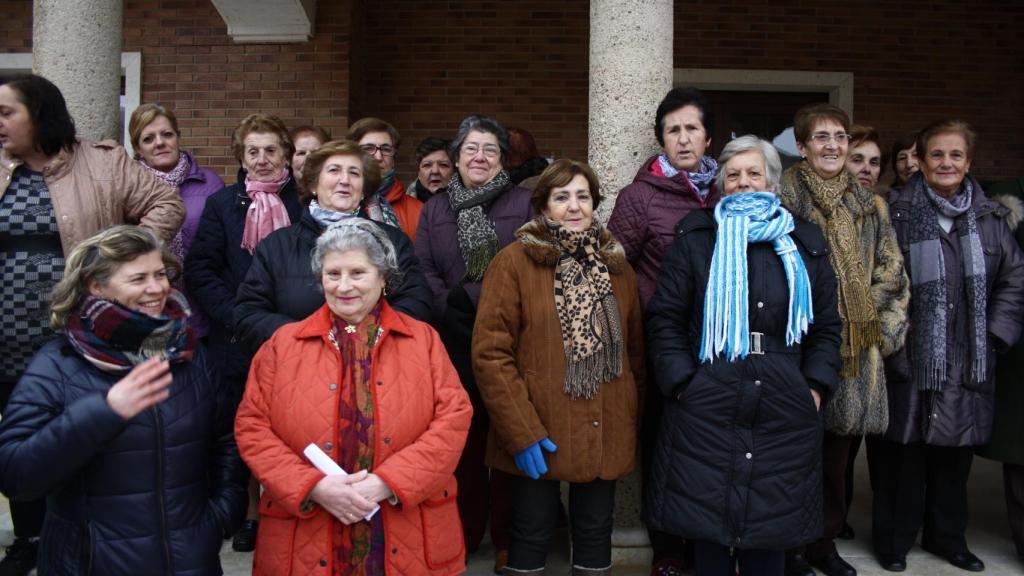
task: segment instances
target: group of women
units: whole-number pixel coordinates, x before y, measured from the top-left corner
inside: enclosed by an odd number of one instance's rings
[[[527,190],[509,174],[509,133],[491,117],[466,117],[452,140],[425,142],[415,153],[422,172],[408,192],[394,174],[399,132],[381,119],[362,119],[340,141],[311,126],[289,129],[275,116],[251,114],[236,128],[231,145],[241,170],[230,187],[181,148],[174,112],[153,104],[136,109],[129,127],[136,161],[113,144],[78,141],[59,90],[38,75],[0,85],[4,282],[5,405],[0,430],[0,489],[11,498],[19,550],[33,553],[33,523],[46,499],[38,566],[45,573],[218,573],[220,541],[234,533],[236,549],[255,549],[254,574],[454,574],[490,525],[499,572],[544,575],[549,544],[562,517],[560,482],[567,482],[573,575],[610,575],[615,484],[643,461],[645,514],[655,552],[654,574],[679,574],[687,539],[700,575],[808,573],[807,560],[829,575],[855,574],[833,545],[845,525],[851,455],[866,435],[874,500],[873,543],[883,568],[899,572],[923,524],[923,547],[968,570],[984,569],[965,543],[967,478],[974,449],[992,436],[996,353],[1017,343],[1024,304],[1024,259],[1007,222],[1009,208],[988,198],[969,172],[975,136],[966,123],[933,123],[892,155],[900,186],[886,196],[876,194],[883,158],[877,134],[828,104],[799,110],[793,124],[802,160],[785,172],[772,145],[748,135],[727,142],[717,161],[708,155],[713,122],[705,97],[694,89],[673,89],[659,105],[653,129],[661,148],[619,194],[607,228],[594,216],[604,194],[591,167],[565,158],[546,165]]]

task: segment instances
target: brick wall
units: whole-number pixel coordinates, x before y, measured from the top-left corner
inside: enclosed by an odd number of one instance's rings
[[[349,42],[351,2],[346,0],[319,1],[315,35],[312,41],[300,44],[234,44],[227,34],[224,21],[209,1],[171,0],[125,0],[123,51],[142,52],[142,102],[158,102],[174,110],[178,118],[184,148],[194,153],[200,162],[220,173],[227,183],[235,182],[238,164],[229,150],[232,131],[248,113],[261,112],[279,115],[290,126],[312,123],[326,128],[333,134],[342,134],[348,123],[349,81]],[[4,19],[0,19],[0,51],[22,52],[31,50],[32,0],[4,0]]]
[[[418,141],[429,136],[453,137],[461,119],[473,113],[491,115],[506,126],[526,127],[535,137],[541,154],[587,159],[589,4],[586,0],[538,1],[434,1],[378,0],[362,6],[365,44],[361,52],[365,85],[362,99],[352,104],[352,120],[368,115],[383,117],[397,127],[404,141],[396,162],[405,181],[414,171],[413,151]]]
[[[917,1],[824,3],[807,1],[776,2],[748,0],[729,2],[676,2],[674,61],[677,68],[729,68],[854,72],[854,117],[857,122],[874,125],[886,143],[905,131],[917,129],[933,120],[953,116],[971,122],[979,136],[971,172],[986,180],[1024,175],[1024,48],[1020,30],[1024,29],[1024,4],[998,1],[952,2]]]
[[[315,34],[311,42],[299,44],[234,44],[226,33],[226,25],[211,3],[179,0],[129,0],[125,2],[124,50],[143,52],[143,102],[157,101],[174,109],[181,127],[183,147],[194,152],[202,163],[220,172],[227,183],[235,182],[238,164],[229,151],[231,132],[248,113],[261,112],[278,115],[290,126],[310,123],[324,127],[334,134],[340,133],[348,122],[348,55],[351,3],[341,0],[319,3]]]
[[[376,114],[395,124],[405,140],[398,159],[400,174],[407,181],[413,172],[412,151],[419,139],[431,135],[451,136],[461,118],[472,113],[491,114],[504,123],[532,130],[542,153],[585,159],[587,147],[589,3],[583,0],[498,2],[486,1],[320,0],[314,40],[303,44],[233,45],[222,20],[209,1],[125,0],[124,50],[143,52],[143,101],[159,101],[175,109],[183,128],[183,145],[233,182],[236,164],[228,149],[231,130],[246,113],[260,111],[280,114],[288,124],[316,123],[341,136],[350,119]],[[809,1],[740,0],[700,3],[691,0],[675,2],[675,67],[845,71],[855,73],[855,120],[876,125],[885,141],[940,116],[960,116],[975,125],[980,137],[972,172],[993,179],[1024,174],[1024,45],[1018,33],[1024,28],[1024,4],[989,0],[970,3],[912,1],[897,3],[854,2],[825,6]],[[4,0],[4,18],[0,20],[0,52],[29,51],[31,44],[31,0]]]

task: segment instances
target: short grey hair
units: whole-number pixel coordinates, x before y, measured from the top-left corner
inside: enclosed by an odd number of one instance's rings
[[[778,152],[770,142],[753,135],[745,135],[736,138],[727,143],[720,154],[718,161],[719,167],[716,182],[719,192],[724,192],[725,186],[725,166],[734,156],[748,151],[759,151],[764,159],[768,191],[773,191],[779,183],[782,172],[782,165]]]
[[[397,263],[397,256],[395,248],[384,229],[379,225],[364,218],[355,217],[345,219],[328,227],[318,239],[311,257],[312,270],[317,279],[322,278],[324,258],[330,253],[362,250],[367,256],[370,262],[384,278],[386,289],[392,294],[402,282],[402,275]]]
[[[466,118],[461,122],[456,135],[449,145],[448,151],[451,161],[457,165],[461,148],[469,133],[473,131],[488,133],[496,136],[500,150],[502,167],[506,162],[509,148],[508,135],[504,127],[495,119],[480,115],[474,115]]]

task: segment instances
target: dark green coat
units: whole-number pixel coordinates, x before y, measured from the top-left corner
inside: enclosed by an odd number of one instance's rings
[[[996,460],[1024,466],[1024,339],[1022,339],[997,362],[994,421],[992,438],[988,444],[978,449],[979,455]],[[1024,211],[1024,177],[992,185],[987,189],[989,197],[1003,204],[1011,210],[1011,214],[1007,221],[1010,225],[1020,246],[1024,249],[1024,225],[1020,225]]]

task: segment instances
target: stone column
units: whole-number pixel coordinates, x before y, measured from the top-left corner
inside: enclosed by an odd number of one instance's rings
[[[117,138],[121,132],[121,116],[119,99],[121,90],[121,61],[123,14],[123,0],[34,0],[33,25],[33,71],[55,83],[64,95],[80,136],[89,139]]]
[[[673,0],[591,0],[590,13],[589,162],[600,178],[603,199],[597,218],[606,223],[618,191],[632,180],[641,163],[655,152],[659,146],[652,129],[657,105],[671,87],[673,75]],[[651,556],[647,535],[640,518],[640,475],[636,472],[618,482],[613,539],[613,559],[616,564],[649,564]]]
[[[600,179],[603,199],[598,216],[606,223],[618,191],[631,181],[641,163],[656,151],[658,146],[652,129],[657,105],[672,86],[673,70],[673,0],[592,0],[590,5],[589,161]]]

